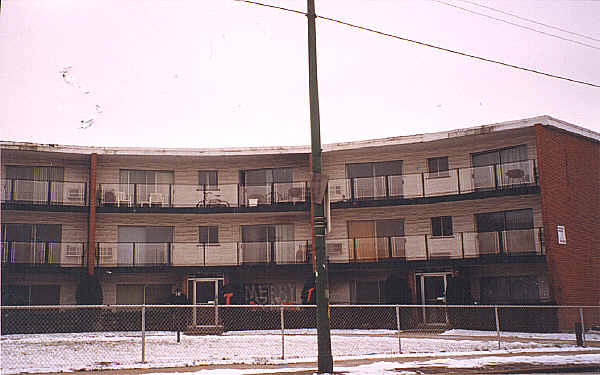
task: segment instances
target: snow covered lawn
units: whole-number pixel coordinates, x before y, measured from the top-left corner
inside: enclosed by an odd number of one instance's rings
[[[49,334],[1,335],[2,374],[12,374],[22,372],[47,372],[70,371],[86,369],[169,367],[188,366],[206,364],[223,364],[246,363],[255,364],[278,363],[291,363],[315,359],[317,350],[315,330],[286,330],[285,343],[285,360],[281,359],[282,338],[279,331],[262,331],[228,332],[221,336],[182,336],[180,344],[176,340],[176,334],[172,332],[146,332],[146,363],[141,363],[141,332],[105,332]],[[350,330],[332,330],[332,350],[335,359],[378,357],[383,358],[398,354],[398,341],[394,331],[378,330],[372,331]],[[402,338],[402,354],[419,353],[469,352],[493,351],[497,349],[497,342],[493,339],[489,341],[477,339],[454,340],[439,338]],[[521,341],[503,343],[502,349],[514,351],[541,348],[559,350],[568,346],[563,344],[528,342],[528,336]],[[464,331],[462,336],[483,336],[482,332]],[[546,335],[536,335],[537,339]],[[459,333],[451,331],[454,336]]]

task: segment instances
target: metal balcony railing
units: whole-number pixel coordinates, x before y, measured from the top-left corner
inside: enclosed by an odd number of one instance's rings
[[[478,167],[461,168],[433,173],[428,172],[415,174],[339,179],[329,180],[329,196],[331,202],[360,200],[395,199],[404,199],[473,193],[477,191],[496,190],[537,184],[535,159],[523,161]]]
[[[164,184],[98,184],[98,202],[100,206],[133,207],[131,206],[146,207],[233,207],[303,203],[308,201],[308,193],[307,182],[272,183],[261,185],[246,186],[237,184],[200,185]]]
[[[2,196],[1,198],[3,203],[20,203],[42,205],[87,206],[87,183],[83,182],[47,181],[24,180],[18,179],[7,179],[2,181]]]
[[[2,264],[9,264],[36,265],[51,265],[63,267],[80,267],[86,264],[87,254],[86,247],[86,243],[80,242],[32,242],[6,241],[2,243]]]
[[[97,244],[96,253],[96,262],[99,267],[137,267],[150,266],[171,265],[171,260],[173,243],[169,242],[128,242],[106,243],[102,242]]]
[[[327,256],[330,263],[378,262],[393,260],[418,261],[453,259],[463,259],[494,256],[544,255],[544,251],[541,227],[530,229],[482,233],[472,232],[462,232],[447,236],[437,237],[430,234],[380,237],[332,239],[326,239]],[[305,264],[311,262],[311,240],[295,240],[290,241],[238,242],[212,243],[99,243],[97,251],[98,266],[105,267],[166,265],[177,266],[234,266],[246,264]]]

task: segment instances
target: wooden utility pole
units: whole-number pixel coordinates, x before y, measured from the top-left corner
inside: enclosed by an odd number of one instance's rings
[[[311,214],[313,231],[312,248],[315,255],[315,281],[317,312],[318,358],[318,373],[331,373],[333,369],[333,360],[331,352],[331,345],[329,315],[329,300],[328,271],[326,259],[325,238],[326,220],[324,213],[323,199],[325,190],[323,186],[321,150],[319,105],[318,92],[316,47],[316,29],[315,24],[316,18],[314,0],[307,0],[308,38],[309,86],[311,133],[311,170],[312,174],[311,191]]]

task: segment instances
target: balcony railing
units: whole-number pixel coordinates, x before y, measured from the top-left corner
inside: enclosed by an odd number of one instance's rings
[[[535,159],[523,161],[493,165],[481,167],[472,167],[455,169],[433,173],[424,173],[401,175],[355,178],[329,180],[329,196],[331,202],[336,202],[358,200],[397,199],[404,199],[473,193],[477,191],[497,190],[537,184]]]
[[[167,242],[152,243],[142,242],[119,242],[117,243],[98,243],[96,251],[96,255],[97,265],[101,267],[125,267],[148,266],[170,265],[171,261],[172,249],[173,243]]]
[[[9,264],[38,265],[51,265],[63,267],[80,267],[86,264],[87,254],[86,250],[87,246],[82,242],[29,242],[7,241],[2,243],[2,264]]]
[[[471,232],[462,232],[447,236],[417,235],[365,238],[326,239],[327,256],[330,263],[378,262],[393,260],[420,261],[450,259],[463,259],[496,256],[544,255],[541,227],[532,229],[481,233]],[[178,266],[234,266],[246,264],[305,264],[311,262],[311,240],[287,241],[207,243],[98,243],[97,264],[102,267],[167,265]]]
[[[2,203],[21,203],[41,205],[87,206],[87,182],[42,181],[11,179],[2,180]]]
[[[306,182],[290,182],[288,183],[275,183],[253,186],[245,186],[237,184],[203,185],[157,184],[99,184],[98,189],[99,205],[104,206],[131,207],[133,206],[144,207],[229,207],[287,204],[303,203],[307,201],[307,195],[308,191]]]

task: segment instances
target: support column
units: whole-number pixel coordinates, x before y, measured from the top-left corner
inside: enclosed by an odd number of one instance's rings
[[[96,241],[95,237],[96,231],[96,204],[97,200],[96,177],[96,173],[97,153],[90,154],[89,183],[89,205],[88,228],[88,254],[87,271],[90,276],[94,275],[95,265],[95,257]]]

